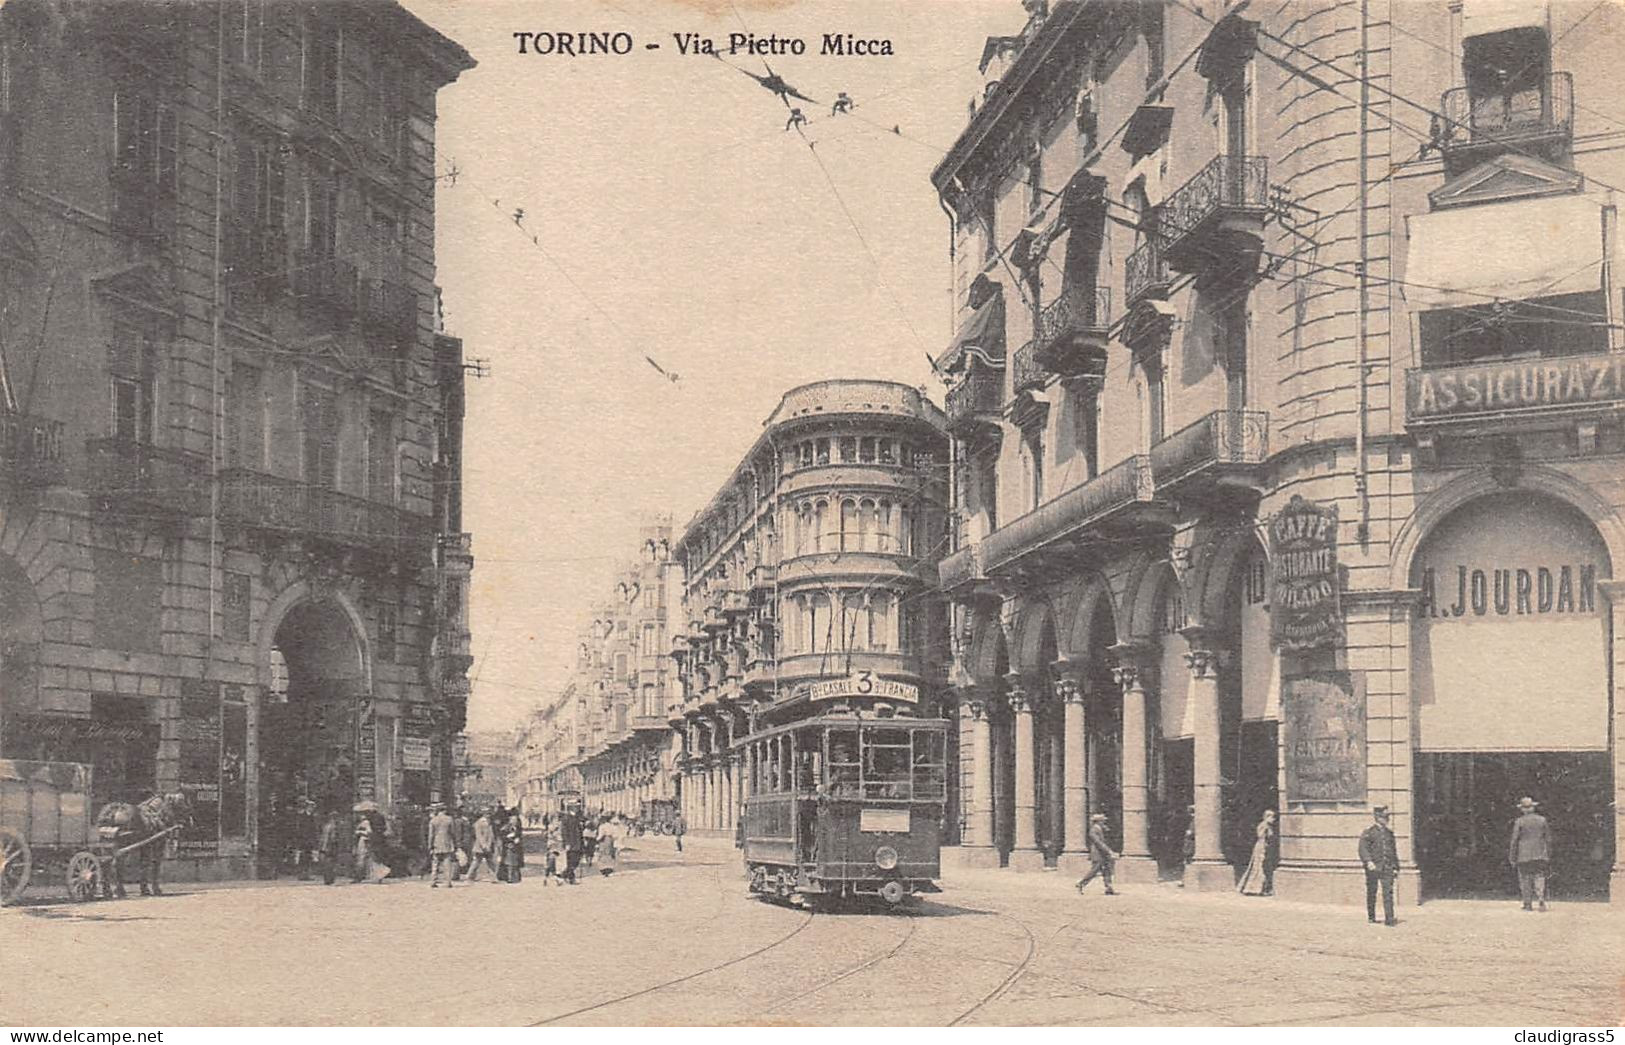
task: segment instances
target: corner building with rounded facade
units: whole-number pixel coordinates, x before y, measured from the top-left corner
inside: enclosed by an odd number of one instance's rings
[[[952,617],[949,679],[961,751],[961,860],[1016,869],[1085,866],[1088,816],[1104,811],[1123,879],[1230,890],[1249,861],[1262,811],[1279,811],[1274,891],[1284,897],[1359,903],[1364,885],[1356,844],[1376,805],[1389,806],[1401,860],[1400,899],[1513,895],[1505,848],[1519,797],[1534,796],[1553,825],[1559,899],[1625,896],[1614,854],[1620,793],[1613,564],[1622,552],[1618,218],[1611,192],[1625,177],[1609,113],[1620,103],[1600,48],[1625,14],[1536,3],[1311,2],[1287,5],[1032,3],[1020,34],[989,39],[982,61],[987,88],[933,180],[952,216],[957,332],[937,362],[948,377],[954,546],[938,569]]]
[[[946,449],[941,411],[913,387],[885,381],[831,379],[788,391],[727,483],[687,527],[674,550],[684,574],[683,613],[674,618],[672,647],[684,699],[672,705],[670,718],[682,737],[680,802],[690,829],[733,831],[747,793],[744,754],[734,746],[752,730],[818,713],[822,689],[859,692],[864,684],[890,693],[888,713],[930,715],[939,709],[940,677],[932,675],[930,649],[946,640],[933,568],[945,535]]]

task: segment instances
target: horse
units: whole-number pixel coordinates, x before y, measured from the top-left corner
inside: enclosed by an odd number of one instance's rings
[[[116,802],[105,804],[99,812],[96,821],[100,835],[117,849],[145,841],[176,827],[185,828],[193,822],[190,799],[182,791],[167,794],[155,794],[139,804]],[[135,851],[140,864],[140,895],[162,895],[159,878],[164,842],[152,842]],[[119,899],[126,896],[122,871],[123,857],[115,857],[111,862],[111,882],[104,875],[102,885],[104,899],[115,893]]]

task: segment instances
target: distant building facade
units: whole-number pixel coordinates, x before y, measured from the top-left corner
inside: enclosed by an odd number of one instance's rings
[[[787,391],[727,483],[688,525],[675,550],[683,571],[683,603],[671,643],[682,691],[670,714],[681,733],[682,807],[691,829],[733,831],[747,791],[741,752],[733,746],[754,727],[803,717],[845,694],[860,693],[910,714],[933,714],[940,705],[940,678],[930,651],[947,643],[933,569],[945,537],[946,451],[941,411],[915,388],[886,381],[831,380]]]

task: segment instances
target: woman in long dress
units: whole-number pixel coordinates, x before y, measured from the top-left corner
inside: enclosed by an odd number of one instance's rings
[[[611,818],[604,821],[597,829],[596,865],[602,876],[609,876],[616,871],[619,841],[622,836],[622,828],[617,820]]]
[[[1271,863],[1271,851],[1276,833],[1276,811],[1266,808],[1256,828],[1256,838],[1249,864],[1237,887],[1239,892],[1245,895],[1268,895],[1272,893],[1273,867]]]

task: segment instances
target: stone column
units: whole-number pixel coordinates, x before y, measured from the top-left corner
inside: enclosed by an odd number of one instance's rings
[[[1056,681],[1054,688],[1056,699],[1064,705],[1064,824],[1065,848],[1060,863],[1063,870],[1079,870],[1087,865],[1087,836],[1089,805],[1087,783],[1087,753],[1086,690],[1077,679],[1063,678]]]
[[[1125,880],[1155,883],[1157,876],[1156,864],[1151,856],[1148,818],[1147,713],[1146,668],[1136,649],[1119,651],[1120,664],[1114,669],[1114,677],[1123,690],[1121,791],[1122,795],[1121,820],[1123,843],[1118,875]]]
[[[994,846],[993,768],[989,711],[985,701],[973,698],[964,703],[972,719],[971,759],[972,763],[972,794],[964,844],[970,862],[980,866],[997,866],[997,856]]]
[[[1036,792],[1034,714],[1033,703],[1019,683],[1010,686],[1008,699],[1014,722],[1014,742],[1015,784],[1013,797],[1014,819],[1014,839],[1010,862],[1011,867],[1018,870],[1042,869],[1043,859],[1036,839]]]
[[[1188,647],[1185,658],[1191,670],[1189,696],[1194,714],[1194,754],[1193,758],[1195,851],[1192,863],[1186,870],[1187,885],[1216,890],[1234,888],[1234,873],[1224,859],[1222,847],[1223,790],[1222,781],[1220,697],[1217,674],[1218,656],[1204,635],[1191,632],[1186,634]]]
[[[1616,852],[1615,861],[1610,873],[1609,892],[1610,903],[1615,909],[1625,905],[1625,856],[1616,841],[1625,835],[1625,744],[1621,740],[1625,733],[1625,702],[1615,697],[1613,711],[1613,773]],[[1625,676],[1625,627],[1625,580],[1601,581],[1598,586],[1608,601],[1608,610],[1611,620],[1611,647],[1608,653],[1615,681]]]

